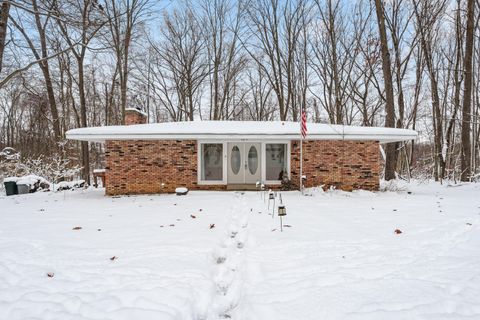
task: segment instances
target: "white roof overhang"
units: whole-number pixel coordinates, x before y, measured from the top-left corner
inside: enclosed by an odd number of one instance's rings
[[[146,124],[123,126],[112,126],[81,128],[69,130],[66,134],[67,139],[96,142],[103,142],[107,140],[300,140],[300,127],[298,122],[282,122],[278,121],[266,122],[244,121],[193,121],[191,122],[177,122]],[[377,141],[384,143],[411,140],[416,138],[417,134],[414,130],[377,127],[363,127],[308,123],[307,126],[308,132],[306,140],[348,140]]]

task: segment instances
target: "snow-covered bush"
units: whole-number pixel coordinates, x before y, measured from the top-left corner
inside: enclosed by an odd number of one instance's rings
[[[56,184],[62,181],[72,180],[78,178],[81,168],[80,166],[71,164],[71,160],[64,158],[58,154],[47,157],[42,155],[34,158],[23,158],[12,148],[4,148],[0,157],[0,188],[3,188],[3,180],[7,177],[23,177],[34,176],[40,178],[39,184],[51,182],[51,183]],[[6,153],[4,150],[8,149]]]
[[[85,180],[75,180],[73,181],[62,181],[58,183],[54,186],[54,191],[58,191],[71,190],[78,188],[83,188],[85,185]]]
[[[380,191],[391,191],[395,192],[402,191],[408,191],[408,182],[403,180],[397,179],[393,179],[395,180],[388,180],[390,181],[382,180],[380,182]]]
[[[20,159],[20,153],[15,150],[14,148],[10,147],[6,147],[1,151],[0,152],[0,161],[15,161]]]

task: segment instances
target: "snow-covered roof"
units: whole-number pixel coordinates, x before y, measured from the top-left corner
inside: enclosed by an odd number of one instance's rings
[[[123,126],[111,126],[80,128],[69,130],[66,134],[67,139],[97,142],[103,142],[107,140],[197,140],[219,139],[223,140],[232,139],[248,139],[271,140],[279,139],[296,140],[300,138],[300,126],[298,122],[278,121],[261,122],[257,121],[192,121],[188,122],[176,122],[143,124]],[[307,123],[307,140],[374,140],[383,143],[416,139],[417,133],[412,130],[378,127],[365,127],[334,125],[314,123]]]

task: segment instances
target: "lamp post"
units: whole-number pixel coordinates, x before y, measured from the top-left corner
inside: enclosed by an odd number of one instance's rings
[[[278,215],[280,218],[280,227],[282,233],[283,231],[283,217],[286,216],[286,206],[284,205],[279,205],[278,208]]]
[[[274,218],[274,214],[275,202],[275,195],[271,190],[269,193],[268,205],[268,209],[266,210],[269,210],[270,205],[270,201],[272,201],[273,199],[272,214],[272,218]]]

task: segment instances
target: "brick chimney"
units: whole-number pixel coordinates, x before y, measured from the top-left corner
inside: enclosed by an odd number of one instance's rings
[[[147,122],[147,116],[144,112],[139,109],[135,108],[129,108],[125,109],[125,116],[124,121],[125,119],[125,125],[144,124]]]

